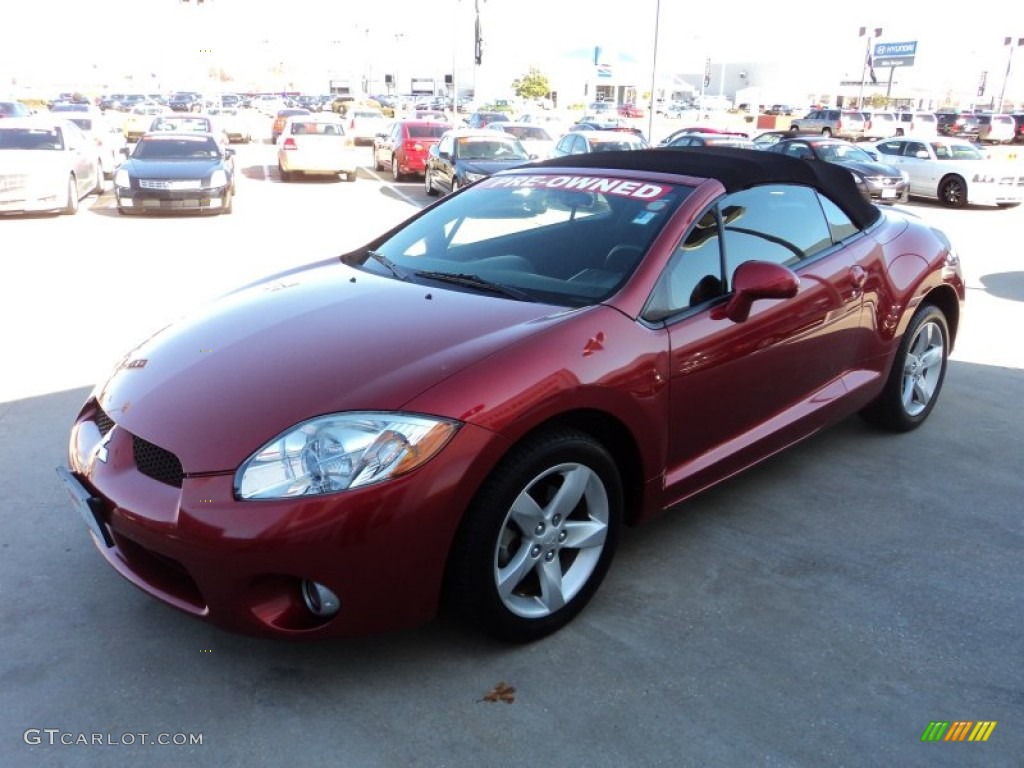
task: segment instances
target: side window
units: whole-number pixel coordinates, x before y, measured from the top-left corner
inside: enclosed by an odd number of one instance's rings
[[[659,280],[643,313],[645,320],[658,321],[692,307],[696,307],[723,294],[725,289],[722,277],[721,236],[718,211],[717,207],[706,212],[694,225],[674,252]]]
[[[819,193],[819,199],[834,243],[839,243],[860,231],[850,219],[833,201]]]
[[[926,151],[927,147],[921,142],[906,142],[904,146],[904,155],[908,157],[916,157],[916,153],[920,151]]]
[[[453,137],[448,136],[441,139],[438,149],[439,149],[439,153],[446,153],[451,154],[453,149],[454,141]]]
[[[904,142],[900,141],[888,141],[877,144],[876,147],[881,153],[888,155],[901,155]]]
[[[754,260],[768,261],[794,267],[802,260],[832,246],[832,237],[816,193],[812,188],[793,185],[766,185],[735,193],[727,197],[721,204],[726,274],[730,278],[739,264]]]

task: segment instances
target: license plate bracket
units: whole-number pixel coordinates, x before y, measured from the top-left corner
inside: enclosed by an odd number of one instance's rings
[[[108,530],[99,517],[102,502],[96,497],[92,496],[70,471],[62,466],[57,466],[56,471],[73,505],[77,510],[92,534],[107,547],[113,547],[113,541]]]

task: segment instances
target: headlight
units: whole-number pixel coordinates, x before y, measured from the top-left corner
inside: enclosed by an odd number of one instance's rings
[[[126,169],[121,168],[117,170],[114,176],[114,182],[115,186],[126,188],[130,187],[130,177]]]
[[[481,179],[485,178],[488,174],[480,173],[466,172],[464,175],[467,183],[472,183]]]
[[[219,187],[226,186],[228,182],[226,170],[218,169],[213,171],[210,177],[209,187]]]
[[[243,499],[273,499],[332,493],[376,483],[405,474],[422,465],[440,451],[461,425],[457,421],[401,413],[354,412],[328,415],[302,422],[266,444],[242,464],[236,474],[234,484],[236,497]]]

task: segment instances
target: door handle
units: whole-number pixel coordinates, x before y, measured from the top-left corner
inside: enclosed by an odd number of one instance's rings
[[[848,275],[851,283],[856,290],[861,290],[866,282],[867,273],[860,265],[855,265],[850,268]]]

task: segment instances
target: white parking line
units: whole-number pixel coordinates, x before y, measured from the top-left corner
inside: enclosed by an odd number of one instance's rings
[[[405,201],[417,207],[423,207],[421,201],[411,197],[400,189],[394,182],[387,180],[379,174],[371,165],[363,168],[364,171],[383,184],[389,185],[393,191]]]

